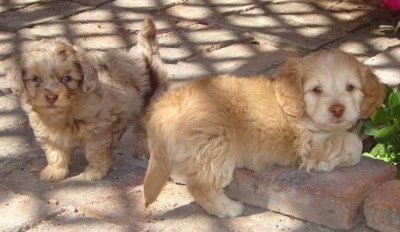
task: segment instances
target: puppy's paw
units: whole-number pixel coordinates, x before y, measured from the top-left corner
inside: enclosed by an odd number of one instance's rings
[[[217,216],[221,218],[229,218],[238,216],[242,214],[243,210],[244,207],[242,203],[228,199],[230,201],[224,203],[224,211],[222,214],[218,215]]]
[[[65,178],[68,174],[68,168],[63,168],[55,167],[48,165],[47,167],[43,169],[40,173],[40,179],[44,182],[57,182]]]
[[[307,161],[303,161],[299,168],[301,170],[305,170],[308,172],[312,171],[316,171],[327,172],[333,170],[334,166],[328,162],[322,161],[309,160]]]
[[[216,207],[208,212],[215,215],[220,218],[228,218],[235,217],[242,214],[244,208],[242,203],[230,199],[224,195],[220,197],[219,201],[213,202],[216,204],[212,207]]]
[[[111,165],[106,166],[98,167],[92,165],[88,165],[85,169],[83,173],[81,174],[84,179],[93,181],[103,179],[109,172],[111,168]]]
[[[143,153],[139,153],[135,152],[133,155],[133,157],[138,159],[145,160],[149,160],[150,156],[149,154]]]
[[[146,144],[140,143],[138,143],[138,144],[135,151],[133,155],[134,158],[136,158],[144,160],[149,160],[150,154],[149,152],[147,142]]]

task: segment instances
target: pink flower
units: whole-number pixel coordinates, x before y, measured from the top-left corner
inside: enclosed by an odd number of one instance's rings
[[[399,11],[400,9],[400,0],[382,0],[381,5],[382,7],[386,7],[385,6],[394,11]]]

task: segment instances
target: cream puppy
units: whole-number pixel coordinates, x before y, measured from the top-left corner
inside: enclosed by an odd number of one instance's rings
[[[378,79],[369,68],[363,65],[350,55],[336,50],[323,50],[299,59],[289,59],[274,79],[263,76],[240,78],[229,75],[225,75],[197,80],[185,86],[167,93],[155,103],[151,113],[148,128],[150,159],[144,182],[145,206],[154,202],[171,174],[176,173],[185,178],[188,189],[198,204],[208,212],[221,218],[238,216],[242,213],[242,204],[227,197],[222,189],[231,183],[235,167],[244,167],[258,172],[274,164],[286,166],[296,165],[305,170],[329,171],[338,166],[351,166],[358,163],[361,155],[362,145],[360,138],[349,130],[359,119],[371,116],[383,100],[385,91]]]

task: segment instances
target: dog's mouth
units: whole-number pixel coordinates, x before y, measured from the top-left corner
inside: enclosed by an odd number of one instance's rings
[[[49,104],[51,105],[46,106],[46,108],[51,109],[59,108],[55,105],[53,104]]]
[[[343,119],[339,118],[335,118],[332,122],[334,124],[339,124],[345,122]]]

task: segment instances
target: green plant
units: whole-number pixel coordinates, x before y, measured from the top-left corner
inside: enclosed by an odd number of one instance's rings
[[[363,126],[363,133],[369,136],[373,136],[376,144],[369,153],[365,153],[362,155],[382,160],[395,165],[400,165],[400,91],[399,87],[395,92],[391,87],[386,87],[386,94],[385,99],[383,104],[370,119],[365,122]]]
[[[400,20],[397,24],[397,26],[395,28],[395,32],[393,33],[397,34],[397,32],[400,27]]]

